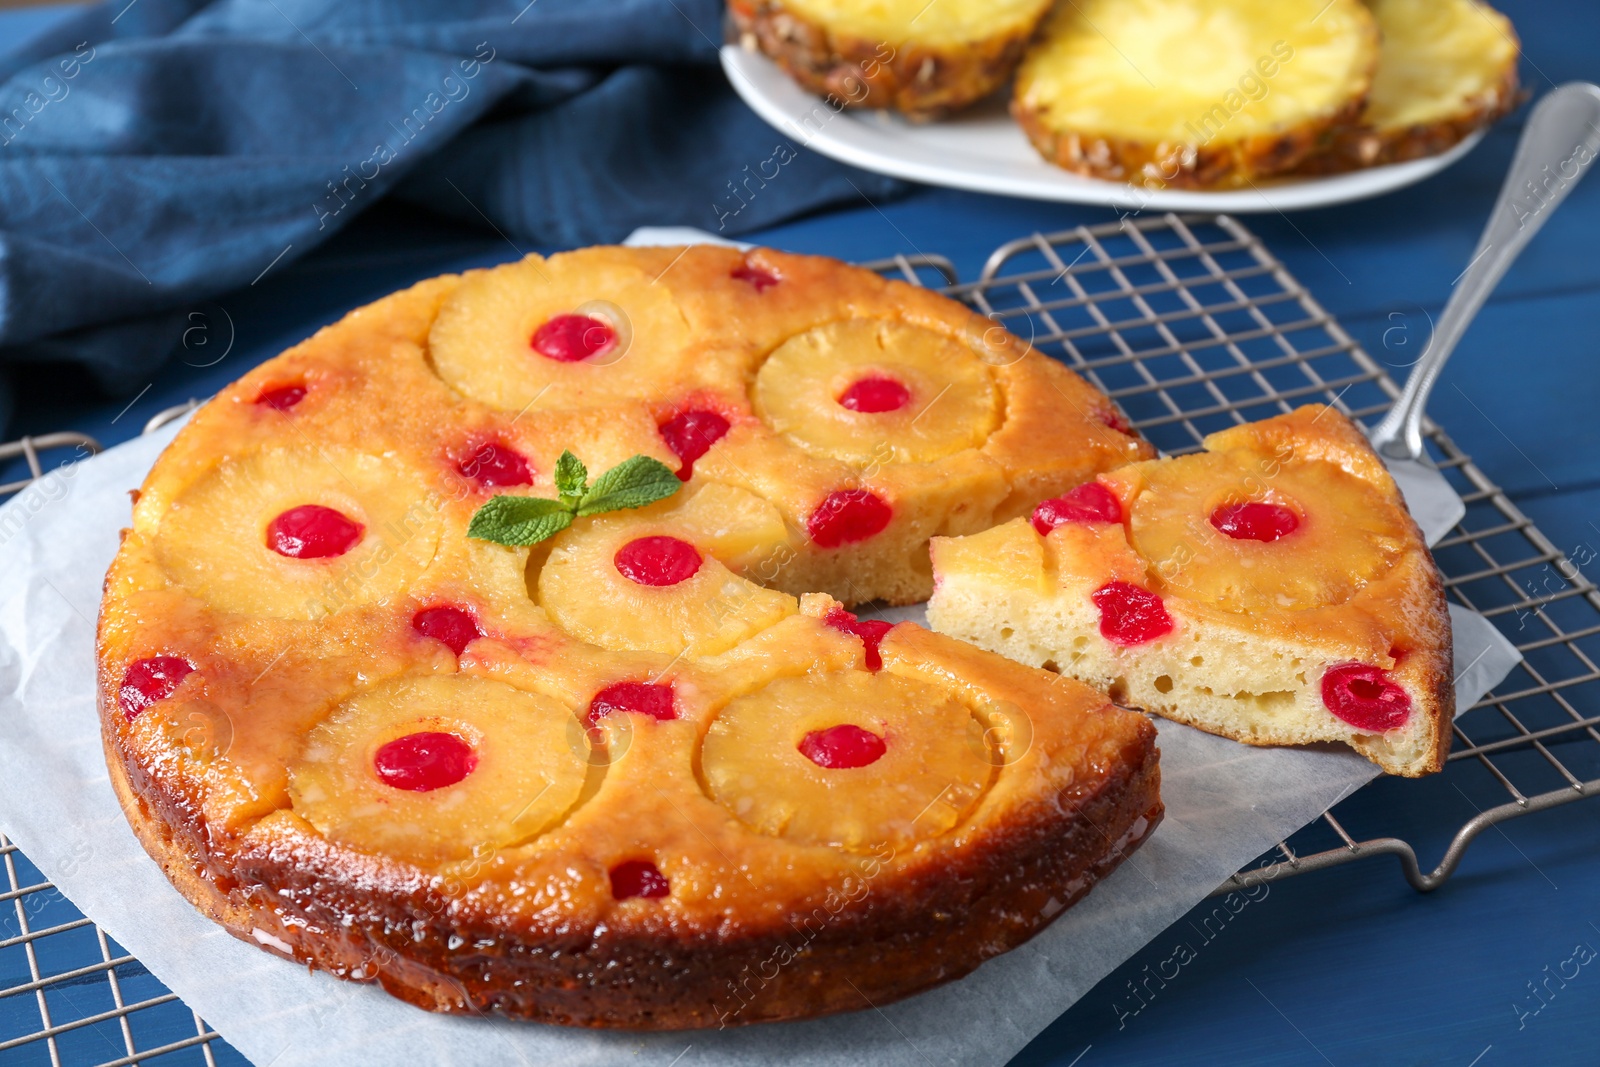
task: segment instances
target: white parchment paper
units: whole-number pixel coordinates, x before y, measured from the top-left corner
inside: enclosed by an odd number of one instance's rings
[[[378,989],[316,975],[233,938],[189,907],[144,853],[124,821],[107,779],[95,707],[93,636],[103,578],[130,512],[128,496],[176,430],[171,427],[49,475],[0,510],[0,826],[60,890],[259,1066],[282,1067],[334,1063],[416,1063],[464,1065],[759,1064],[829,1067],[867,1063],[892,1067],[1002,1063],[1106,975],[1245,864],[1376,775],[1375,767],[1348,751],[1251,748],[1170,723],[1159,723],[1166,820],[1147,843],[1085,899],[1028,944],[981,967],[967,978],[903,1002],[817,1021],[671,1034],[622,1034],[430,1015],[392,999]],[[1485,619],[1457,614],[1458,702],[1467,708],[1515,664],[1516,652]]]

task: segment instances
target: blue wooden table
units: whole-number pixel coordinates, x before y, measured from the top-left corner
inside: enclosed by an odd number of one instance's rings
[[[1390,860],[1376,859],[1277,883],[1226,923],[1203,929],[1204,904],[1099,985],[1016,1058],[1018,1065],[1271,1064],[1511,1065],[1600,1063],[1600,941],[1600,802],[1583,802],[1509,823],[1480,837],[1454,878],[1426,897],[1409,889]],[[1527,250],[1459,348],[1429,411],[1562,549],[1581,560],[1600,554],[1600,312],[1600,179],[1589,181]],[[191,344],[131,403],[57,385],[28,393],[13,434],[76,428],[112,445],[133,435],[157,410],[212,391],[349,309],[430,274],[509,259],[528,248],[382,206],[309,258],[274,270],[254,288],[196,307]],[[1373,202],[1245,221],[1364,346],[1403,378],[1472,250],[1520,130],[1520,115],[1502,125],[1458,166],[1421,186]],[[1111,219],[1107,211],[924,189],[893,203],[855,205],[752,236],[775,246],[860,260],[921,251],[949,256],[969,279],[994,247],[1014,237]],[[1377,782],[1340,809],[1354,834],[1395,834],[1417,842],[1428,867],[1476,804],[1502,802],[1504,794],[1463,774],[1451,783]],[[1568,79],[1600,80],[1600,9],[1592,3],[1506,2],[1525,45],[1524,81],[1538,93]],[[54,16],[37,11],[0,15],[0,37],[23,32]],[[35,1010],[14,998],[0,1002],[0,1039],[21,1032],[9,1016]],[[1175,970],[1171,961],[1180,941],[1192,946],[1194,958]],[[218,1062],[234,1054],[217,1042]]]

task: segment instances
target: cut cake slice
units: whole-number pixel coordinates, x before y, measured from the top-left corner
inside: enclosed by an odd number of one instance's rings
[[[1247,744],[1270,745],[1344,741],[1390,773],[1416,777],[1439,770],[1448,747],[1454,706],[1450,624],[1439,573],[1385,466],[1352,423],[1330,407],[1308,406],[1281,416],[1211,434],[1202,453],[1129,464],[1038,506],[1032,514],[978,534],[932,540],[935,589],[927,613],[933,628],[1028,664],[1043,666],[1111,691],[1113,699]]]

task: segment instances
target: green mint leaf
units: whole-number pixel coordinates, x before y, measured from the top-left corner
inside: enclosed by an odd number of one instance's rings
[[[531,497],[500,495],[493,498],[477,510],[470,523],[468,533],[470,537],[513,547],[532,545],[555,535],[571,525],[573,516],[569,507],[561,501]]]
[[[577,516],[588,516],[609,511],[642,507],[675,494],[683,484],[672,470],[658,460],[642,455],[635,455],[598,477],[584,494],[577,508]]]
[[[554,482],[563,501],[570,499],[574,501],[583,496],[587,479],[587,468],[570,450],[563,452],[556,462],[554,473]]]

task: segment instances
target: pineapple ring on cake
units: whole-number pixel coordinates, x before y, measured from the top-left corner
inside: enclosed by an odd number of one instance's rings
[[[1032,516],[965,538],[935,539],[932,552],[938,582],[927,613],[934,628],[1031,665],[1046,666],[1109,691],[1120,701],[1249,744],[1347,743],[1390,773],[1415,776],[1438,771],[1448,749],[1454,701],[1450,621],[1437,569],[1388,472],[1355,425],[1331,408],[1308,406],[1282,416],[1212,434],[1202,454],[1131,465],[1039,506]]]
[[[734,0],[728,6],[746,48],[757,48],[778,62],[800,85],[844,106],[896,109],[918,119],[931,118],[977,101],[1002,85],[1012,72],[1036,26],[1049,9],[1049,0],[891,0],[865,4],[843,0]]]
[[[573,528],[557,536],[537,576],[538,600],[558,626],[573,636],[604,648],[706,656],[718,654],[798,610],[796,599],[778,591],[766,589],[735,574],[717,558],[718,531],[695,521],[705,510],[688,508],[685,517],[668,512],[657,520],[631,515],[579,521]]]
[[[1228,187],[1291,170],[1311,153],[1326,133],[1356,119],[1367,98],[1380,45],[1376,23],[1361,0],[1083,0],[1058,6],[1018,69],[1012,111],[1037,149],[1049,161],[1079,174],[1157,187]]]
[[[402,591],[432,561],[439,538],[438,512],[417,489],[418,475],[379,457],[341,448],[291,447],[269,449],[240,457],[227,457],[176,497],[160,522],[157,557],[171,578],[221,611],[289,619],[307,619],[386,599]]]
[[[1299,171],[1318,174],[1403,161],[1441,153],[1508,113],[1518,103],[1518,63],[1521,48],[1510,20],[1480,0],[1374,0],[1372,7],[1383,39],[1370,97],[1358,124],[1336,131],[1330,143],[1304,162]]]
[[[599,405],[622,398],[648,397],[683,376],[687,368],[689,332],[670,295],[631,256],[603,248],[577,251],[544,259],[534,255],[512,264],[468,275],[445,301],[429,334],[429,351],[434,368],[451,387],[494,408],[515,413]]]
[[[571,809],[583,788],[589,765],[584,733],[572,730],[573,712],[551,700],[496,681],[460,676],[438,676],[394,680],[363,690],[346,700],[310,734],[298,759],[290,767],[290,791],[295,811],[333,841],[426,864],[458,859],[528,840],[550,827]]]
[[[923,327],[890,320],[852,319],[826,325],[786,341],[768,356],[756,376],[752,399],[755,412],[769,427],[811,453],[858,464],[926,462],[982,445],[998,422],[999,397],[990,368],[969,345]]]
[[[1141,467],[1137,473],[1112,472],[1103,483],[1128,501],[1128,537],[1133,549],[1151,563],[1149,587],[1240,613],[1276,609],[1298,610],[1344,603],[1393,565],[1406,551],[1409,529],[1405,520],[1386,507],[1379,489],[1330,463],[1262,465],[1259,458],[1236,452],[1205,452]],[[1234,536],[1225,531],[1255,516],[1277,522],[1272,540]]]
[[[954,978],[1033,936],[1138,848],[1162,817],[1154,727],[1088,687],[904,624],[856,618],[843,602],[927,596],[929,536],[977,531],[1153,449],[1127,431],[1108,399],[1061,365],[951,299],[820,257],[708,247],[593,250],[422,283],[352,313],[223,390],[182,428],[146,478],[105,586],[98,645],[100,710],[111,780],[136,835],[184,896],[238,937],[337,976],[372,982],[424,1009],[617,1029],[682,1029],[800,1018],[885,1003]],[[961,373],[990,384],[993,426],[936,460],[855,464],[811,453],[758,418],[750,395],[764,360],[788,339],[855,319],[966,344]],[[805,809],[774,833],[748,825],[710,794],[702,756],[713,728],[711,770],[740,774],[744,743],[774,791]],[[821,782],[814,792],[754,748],[776,722],[780,696],[791,713],[822,702],[830,713],[797,737]],[[822,901],[830,918],[752,1002],[728,1001],[752,960],[778,958]],[[623,314],[632,333],[621,359],[586,320]],[[954,419],[935,401],[918,424]]]
[[[712,723],[702,747],[701,764],[711,795],[748,827],[792,841],[853,849],[896,848],[950,831],[971,808],[988,784],[992,761],[985,758],[983,728],[970,711],[950,694],[928,684],[887,673],[848,672],[784,678],[728,704]]]
[[[781,513],[769,502],[747,491],[723,483],[708,482],[690,488],[672,500],[671,522],[692,534],[695,543],[702,546],[721,563],[738,573],[759,573],[765,563],[792,541],[792,534]]]

